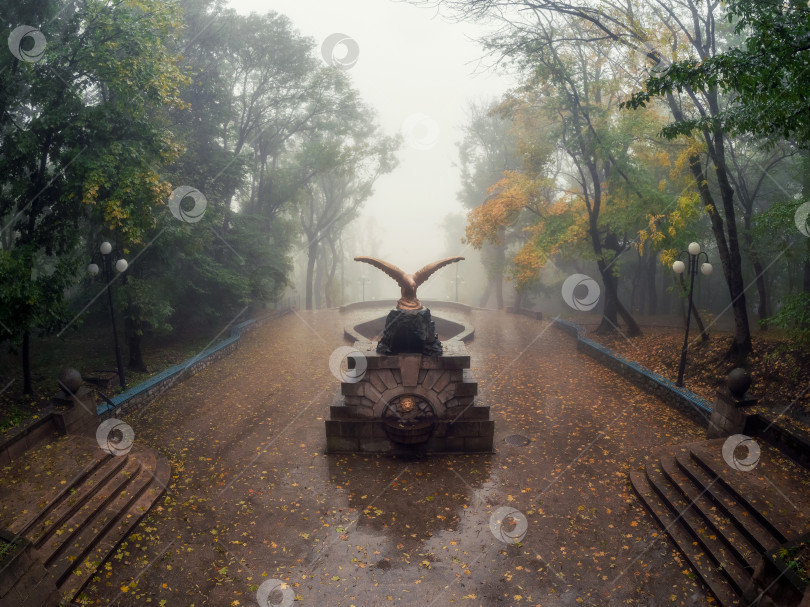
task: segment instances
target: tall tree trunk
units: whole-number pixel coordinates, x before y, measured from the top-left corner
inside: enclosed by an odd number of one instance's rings
[[[647,255],[647,269],[645,279],[647,310],[648,315],[653,316],[658,314],[658,293],[656,287],[657,263],[657,255],[650,249]]]
[[[606,263],[604,254],[605,250],[614,252],[613,261],[620,253],[620,246],[618,240],[614,234],[608,233],[605,238],[604,247],[602,242],[597,239],[598,244],[594,244],[595,251],[600,256],[597,263],[604,287],[604,294],[603,317],[596,332],[601,334],[613,332],[619,327],[618,316],[622,318],[627,327],[627,335],[631,337],[642,335],[641,328],[620,301],[618,295],[618,278],[613,271],[613,264]],[[594,228],[593,233],[598,231]]]
[[[729,292],[735,325],[734,340],[725,358],[739,365],[750,354],[752,347],[750,329],[744,292],[745,288],[743,277],[734,206],[734,192],[729,182],[723,146],[724,142],[722,131],[716,129],[711,132],[704,130],[704,135],[709,151],[709,156],[715,168],[722,204],[722,216],[713,196],[699,156],[693,155],[689,160],[690,169],[695,179],[704,209],[709,217]],[[667,101],[674,118],[678,121],[683,121],[685,117],[679,105],[672,94],[667,94]],[[714,116],[718,110],[716,100],[709,91],[711,109]]]
[[[149,370],[143,359],[141,346],[142,342],[141,327],[139,322],[133,320],[132,315],[128,314],[124,320],[126,337],[129,355],[128,368],[136,372],[147,373]]]
[[[600,258],[597,264],[603,284],[603,305],[602,318],[599,325],[596,330],[596,334],[605,334],[615,332],[618,326],[617,305],[618,300],[617,291],[617,278],[613,273],[611,268],[608,268],[604,260]]]
[[[307,264],[305,282],[305,310],[313,310],[313,284],[315,264],[318,252],[318,242],[310,238],[310,243],[308,247],[307,258]]]
[[[335,243],[333,239],[329,237],[328,241],[331,253],[330,262],[330,266],[326,281],[325,291],[326,305],[327,308],[333,308],[332,293],[332,289],[334,286],[334,279],[336,274],[338,259]]]
[[[604,288],[604,299],[602,319],[596,331],[597,335],[614,332],[619,325],[618,317],[622,318],[627,327],[627,336],[633,337],[642,335],[641,328],[621,302],[618,296],[618,277],[613,274],[612,268],[607,266],[604,261],[600,259],[598,265]]]
[[[810,293],[810,259],[804,262],[803,269],[803,291],[809,293]]]
[[[27,395],[33,395],[31,368],[30,355],[30,332],[26,330],[23,332],[22,349],[23,382],[23,393]]]
[[[314,309],[323,309],[324,297],[326,288],[325,283],[325,252],[324,247],[319,247],[319,251],[316,260],[315,272],[313,284],[314,305]]]
[[[496,255],[497,265],[497,271],[495,277],[495,291],[497,303],[497,309],[501,311],[504,307],[503,286],[503,274],[506,263],[506,244],[497,245]]]
[[[486,305],[491,295],[494,288],[494,277],[489,277],[486,284],[479,301],[479,307],[483,308],[487,306]]]
[[[762,330],[768,330],[768,325],[765,321],[770,315],[768,300],[768,295],[766,285],[765,271],[755,247],[751,231],[751,212],[745,212],[743,234],[750,256],[752,265],[756,275],[755,282],[757,288],[758,298],[758,313],[759,323]]]
[[[753,268],[756,273],[756,283],[758,295],[758,315],[760,327],[764,331],[768,329],[768,324],[766,320],[770,315],[770,307],[768,301],[768,294],[766,286],[765,271],[759,258],[753,251],[751,255]]]
[[[743,279],[739,249],[736,239],[736,227],[733,243],[731,237],[727,241],[724,226],[729,229],[728,223],[734,220],[733,208],[729,218],[729,211],[724,203],[724,209],[727,219],[725,223],[715,203],[704,174],[699,157],[695,156],[690,159],[690,167],[697,182],[699,191],[706,211],[710,218],[713,232],[729,292],[735,324],[735,333],[731,348],[727,354],[727,359],[739,363],[750,353],[752,348],[750,330],[744,293],[745,287]],[[726,191],[725,196],[730,195]],[[735,252],[733,246],[737,248]]]

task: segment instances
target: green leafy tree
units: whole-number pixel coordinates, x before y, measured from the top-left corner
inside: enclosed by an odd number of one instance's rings
[[[751,133],[767,139],[782,138],[794,140],[806,148],[810,143],[810,8],[804,0],[731,0],[725,4],[727,19],[734,23],[734,32],[738,37],[737,42],[722,52],[703,57],[690,57],[664,66],[646,81],[646,90],[635,95],[631,105],[645,104],[653,97],[665,96],[675,91],[715,89],[729,94],[729,103],[714,112],[686,117],[667,126],[663,131],[668,137],[697,131],[723,129],[735,133]]]
[[[584,48],[611,42],[615,45],[605,58],[617,65],[633,65],[640,59],[645,60],[650,69],[664,70],[684,58],[705,63],[723,52],[723,21],[727,16],[724,4],[689,0],[677,3],[661,0],[646,2],[632,1],[620,4],[601,0],[584,3],[574,3],[563,0],[411,0],[414,4],[444,5],[469,18],[498,20],[509,34],[503,37],[504,44],[495,47],[500,53],[517,51],[524,40],[541,40],[549,22],[568,23],[577,32],[569,40]],[[724,106],[723,91],[709,79],[704,86],[684,86],[681,94],[674,88],[660,99],[678,123],[699,118],[701,128],[695,133],[706,145],[691,157],[688,165],[698,191],[703,209],[709,220],[727,287],[735,325],[734,336],[727,356],[737,362],[752,352],[751,333],[745,294],[746,289],[735,194],[730,175],[731,169],[727,153],[728,136],[719,117]]]
[[[24,391],[31,394],[30,341],[32,332],[43,332],[65,321],[64,290],[81,262],[73,255],[81,239],[82,217],[117,234],[120,240],[137,244],[156,222],[155,210],[171,190],[157,170],[175,159],[182,151],[163,121],[156,117],[161,108],[183,105],[176,93],[183,79],[169,41],[180,21],[175,5],[158,0],[113,5],[92,0],[78,5],[61,1],[16,5],[5,16],[18,24],[42,23],[41,30],[22,39],[16,53],[0,53],[0,112],[0,217],[5,271],[0,276],[0,298],[3,308],[16,310],[7,327],[22,346]],[[40,259],[54,270],[45,286],[41,273],[36,279],[31,271]],[[26,40],[42,37],[45,47],[28,47]],[[36,58],[25,53],[43,50]]]

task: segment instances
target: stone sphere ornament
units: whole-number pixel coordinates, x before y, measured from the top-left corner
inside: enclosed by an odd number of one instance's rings
[[[739,367],[732,370],[727,377],[727,384],[732,395],[738,398],[744,396],[751,384],[752,380],[750,373],[744,369]]]
[[[78,370],[74,368],[66,368],[61,371],[58,379],[59,387],[69,393],[74,394],[78,392],[82,384],[83,380]]]

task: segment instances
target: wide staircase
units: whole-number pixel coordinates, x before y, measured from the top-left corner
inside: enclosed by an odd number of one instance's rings
[[[125,455],[114,456],[98,449],[80,472],[29,521],[19,529],[11,529],[14,533],[31,541],[61,596],[61,605],[72,605],[84,588],[106,560],[134,528],[164,491],[170,477],[170,467],[167,460],[149,448],[137,447]],[[74,440],[91,440],[76,436]]]
[[[716,439],[668,449],[651,456],[641,470],[631,471],[630,478],[633,487],[647,508],[673,541],[722,607],[751,604],[751,581],[758,563],[767,553],[797,539],[810,530],[810,472],[794,463],[775,449],[760,441],[761,454],[759,462],[753,469],[746,471],[734,468],[723,459],[722,450],[725,439]]]

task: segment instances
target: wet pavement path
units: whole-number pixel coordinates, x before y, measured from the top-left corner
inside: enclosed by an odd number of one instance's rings
[[[414,461],[381,456],[325,456],[324,418],[339,385],[328,369],[329,354],[341,344],[345,316],[336,311],[296,312],[273,321],[244,336],[240,349],[169,391],[143,411],[126,417],[138,440],[161,451],[172,462],[172,481],[166,493],[87,591],[87,604],[186,606],[257,605],[257,589],[266,590],[274,579],[290,584],[290,591],[272,593],[269,604],[311,606],[432,605],[706,605],[708,596],[631,492],[627,471],[656,447],[704,439],[703,428],[576,351],[574,340],[545,322],[497,312],[473,311],[468,318],[477,331],[469,347],[481,394],[489,401],[496,424],[495,455],[446,456]],[[511,507],[526,516],[526,535],[519,545],[502,541],[491,532],[490,516],[501,507]]]

